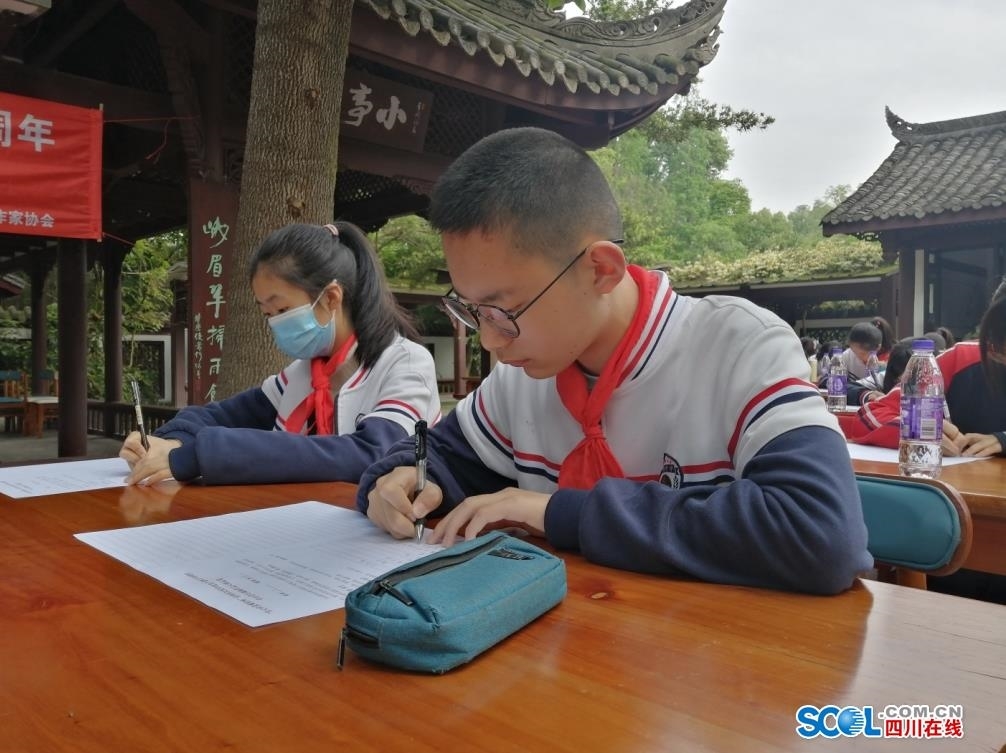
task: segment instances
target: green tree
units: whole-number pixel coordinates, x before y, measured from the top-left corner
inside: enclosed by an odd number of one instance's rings
[[[332,221],[338,159],[339,115],[354,2],[350,0],[313,0],[307,3],[284,0],[258,0],[254,60],[243,162],[240,200],[230,279],[246,281],[249,260],[258,242],[271,231],[292,222],[326,223]],[[264,327],[251,295],[231,294],[228,303],[227,341],[217,394],[221,398],[237,393],[285,364],[285,359],[273,345],[268,329]]]
[[[386,276],[395,284],[402,284],[414,287],[435,284],[437,270],[446,268],[439,237],[424,219],[414,215],[410,215],[393,219],[371,236],[384,267]]]

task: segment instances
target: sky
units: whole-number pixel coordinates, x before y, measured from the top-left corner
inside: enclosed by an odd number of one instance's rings
[[[734,154],[726,177],[740,179],[751,196],[753,210],[788,211],[822,197],[830,186],[848,184],[854,189],[864,182],[890,153],[896,143],[884,118],[885,105],[907,122],[922,123],[1006,110],[1006,3],[1001,0],[726,0],[717,57],[700,72],[699,94],[714,103],[771,114],[777,121],[763,131],[728,134]]]

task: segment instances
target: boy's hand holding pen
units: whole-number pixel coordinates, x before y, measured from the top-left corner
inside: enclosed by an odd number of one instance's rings
[[[415,493],[417,497],[426,486],[427,457],[427,421],[421,420],[416,422],[415,427],[414,441],[416,476],[416,482]],[[418,542],[422,540],[425,529],[425,517],[415,520],[415,540]]]

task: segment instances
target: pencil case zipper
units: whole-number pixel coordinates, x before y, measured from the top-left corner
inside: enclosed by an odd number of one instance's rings
[[[478,556],[497,545],[499,541],[493,540],[465,552],[454,555],[439,558],[395,572],[374,583],[371,593],[377,595],[383,592],[388,594],[407,606],[412,606],[413,600],[396,587],[404,581],[464,563]]]

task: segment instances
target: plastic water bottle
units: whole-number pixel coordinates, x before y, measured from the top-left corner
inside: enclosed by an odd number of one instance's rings
[[[827,388],[828,392],[827,399],[828,410],[834,412],[841,412],[846,408],[847,396],[846,392],[847,380],[847,371],[841,359],[842,348],[832,348],[831,353],[828,373]]]
[[[867,371],[867,376],[873,381],[875,388],[879,390],[883,384],[880,372],[880,363],[875,349],[869,353],[866,365]]]
[[[912,345],[913,352],[904,372],[901,384],[899,471],[904,476],[936,478],[940,475],[942,459],[942,429],[944,414],[944,381],[934,354],[934,342],[928,339],[915,339]]]

